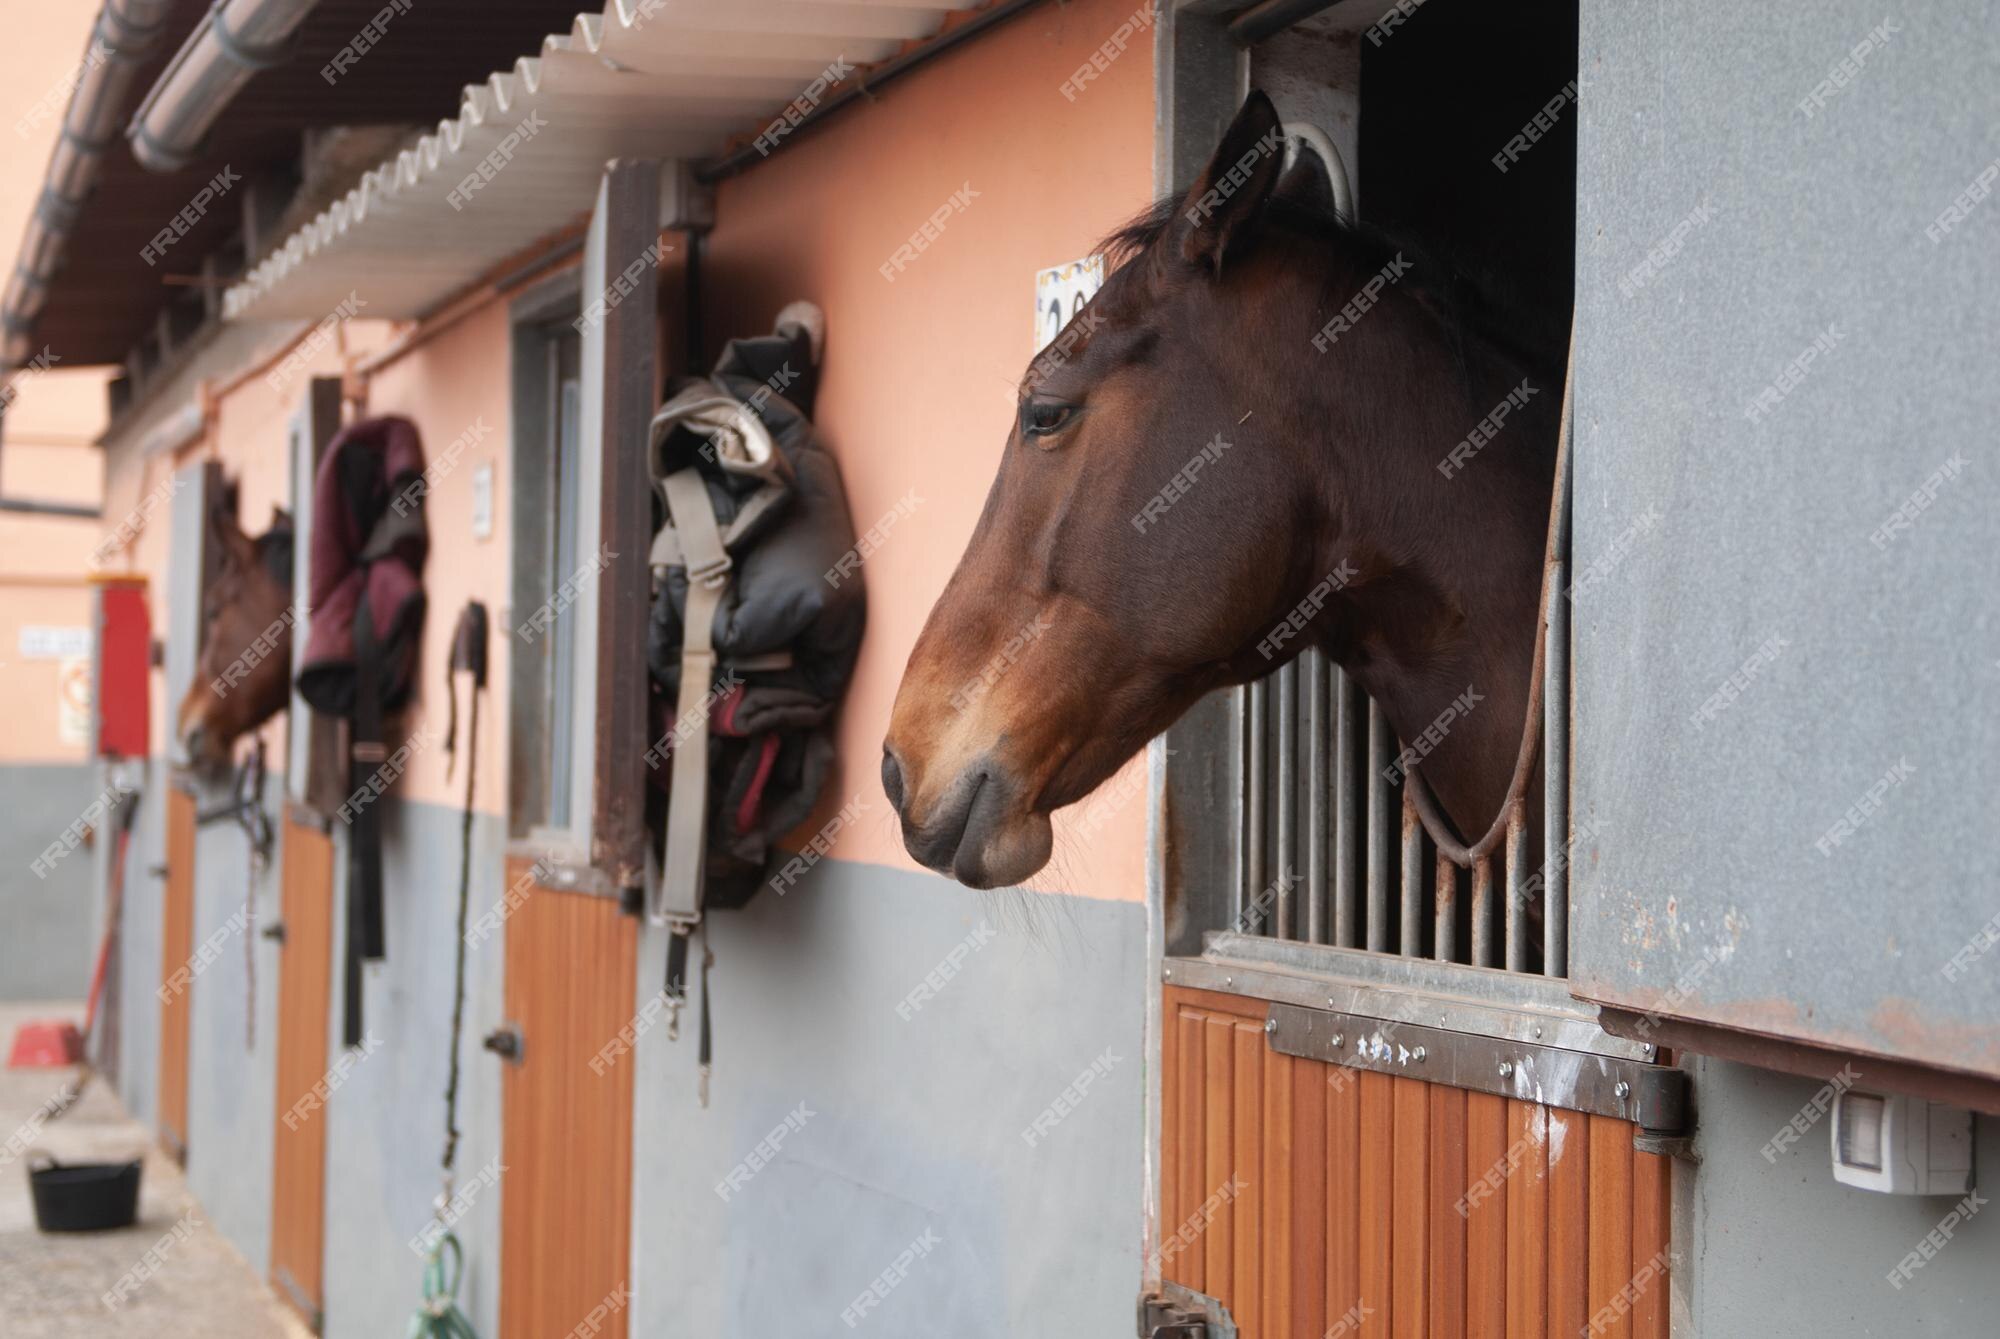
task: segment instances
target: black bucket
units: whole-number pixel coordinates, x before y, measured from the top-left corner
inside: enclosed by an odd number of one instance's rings
[[[136,1218],[142,1163],[138,1160],[122,1163],[59,1164],[44,1155],[29,1171],[37,1227],[44,1232],[109,1230],[131,1226]]]

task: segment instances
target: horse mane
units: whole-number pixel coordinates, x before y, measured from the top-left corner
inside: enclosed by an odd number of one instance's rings
[[[1400,256],[1409,263],[1408,273],[1396,286],[1416,297],[1443,325],[1464,363],[1464,340],[1470,334],[1522,369],[1535,369],[1540,363],[1523,342],[1506,313],[1474,282],[1437,258],[1428,248],[1404,233],[1342,216],[1326,202],[1327,192],[1295,168],[1276,188],[1264,208],[1264,224],[1337,247],[1354,259],[1359,274],[1373,274]],[[1180,195],[1166,195],[1105,236],[1094,249],[1113,271],[1148,251],[1170,230],[1186,200]]]

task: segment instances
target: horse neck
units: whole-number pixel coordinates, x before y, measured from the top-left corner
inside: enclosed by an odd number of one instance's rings
[[[1356,555],[1365,577],[1342,601],[1324,636],[1324,649],[1380,704],[1404,746],[1426,749],[1420,768],[1445,808],[1469,838],[1482,832],[1501,806],[1518,756],[1532,676],[1559,386],[1534,377],[1539,392],[1462,474],[1446,480],[1435,465],[1521,378],[1506,360],[1476,344],[1460,352],[1426,311],[1384,303],[1378,328],[1358,327],[1347,374],[1314,388],[1324,402],[1315,420],[1329,427],[1313,444],[1312,469],[1327,482],[1327,562]],[[1353,391],[1366,385],[1378,388],[1365,406]],[[1416,743],[1449,714],[1432,743]]]

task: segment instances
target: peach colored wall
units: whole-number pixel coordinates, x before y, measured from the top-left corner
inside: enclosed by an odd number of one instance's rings
[[[0,702],[8,703],[8,728],[0,734],[0,763],[81,761],[86,747],[60,741],[54,662],[20,659],[17,632],[22,625],[90,626],[93,600],[82,580],[98,528],[92,520],[0,513]],[[0,126],[0,259],[11,272],[23,230],[42,187],[45,166],[67,104],[67,80],[80,66],[99,5],[95,0],[57,0],[14,22],[0,52]],[[90,444],[104,424],[104,370],[66,368],[60,349],[51,349],[55,370],[21,378],[6,412],[0,451],[0,497],[93,505],[102,493],[102,459]]]
[[[507,534],[510,379],[507,309],[504,303],[487,307],[373,376],[367,414],[403,414],[416,422],[431,460],[478,421],[486,427],[482,438],[462,451],[453,470],[437,476],[426,500],[433,546],[425,575],[429,604],[415,704],[404,720],[409,730],[435,736],[414,758],[398,785],[405,798],[454,805],[462,802],[463,772],[447,782],[442,744],[449,706],[441,689],[457,612],[470,597],[485,601],[494,617],[494,657],[482,719],[477,794],[482,812],[504,813],[506,664],[510,557]],[[166,485],[169,471],[214,458],[239,485],[239,520],[252,535],[267,528],[273,505],[293,507],[287,440],[311,377],[339,375],[343,359],[338,345],[329,345],[278,389],[256,376],[220,399],[210,433],[170,462],[162,457],[113,475],[106,508],[107,528],[132,511],[149,493]],[[129,554],[119,554],[106,567],[147,575],[156,636],[168,636],[168,565],[172,558],[168,507],[156,506]],[[495,465],[495,534],[486,541],[471,539],[471,478],[482,462]],[[177,705],[154,675],[153,747],[167,753]],[[348,350],[355,355],[381,346],[394,331],[387,323],[354,321],[345,328]],[[287,743],[285,715],[279,715],[261,730],[270,758],[283,758]]]
[[[728,335],[766,330],[780,305],[801,296],[821,303],[829,322],[818,423],[842,465],[858,530],[871,526],[913,489],[921,503],[864,564],[870,605],[868,634],[839,729],[839,767],[832,793],[806,834],[858,792],[870,809],[834,846],[835,857],[911,868],[879,782],[880,749],[897,684],[915,638],[975,524],[1009,428],[1016,385],[1032,353],[1033,278],[1036,270],[1082,257],[1100,236],[1151,201],[1154,116],[1151,41],[1142,37],[1072,101],[1061,86],[1135,9],[1135,0],[1080,0],[1032,10],[841,113],[777,157],[723,183],[703,264],[710,346]],[[1098,897],[1141,899],[1145,892],[1146,791],[1142,758],[1109,784],[1088,821],[1057,815],[1057,860],[1035,883]],[[976,193],[891,283],[878,270],[935,210],[966,187]]]
[[[402,414],[417,423],[428,459],[435,463],[453,441],[482,422],[486,432],[461,451],[449,472],[437,474],[425,499],[431,546],[425,577],[428,605],[415,705],[405,718],[410,730],[425,730],[435,741],[414,756],[399,786],[403,798],[457,807],[464,799],[463,737],[459,761],[448,781],[443,743],[450,707],[444,688],[452,636],[460,610],[470,598],[486,603],[490,617],[488,690],[481,708],[475,798],[480,812],[506,813],[508,665],[517,619],[511,614],[510,480],[511,368],[508,306],[502,301],[489,306],[375,377],[366,411],[370,414]],[[483,541],[472,538],[472,479],[481,464],[493,465],[493,534]],[[459,730],[467,728],[462,700]]]
[[[1150,201],[1153,97],[1150,46],[1138,43],[1071,102],[1060,87],[1133,9],[1132,0],[1081,0],[1035,12],[967,45],[840,116],[794,149],[724,184],[704,260],[710,337],[764,328],[785,300],[809,295],[829,312],[828,352],[819,406],[821,426],[845,470],[857,527],[865,529],[913,489],[923,503],[867,563],[871,625],[839,735],[841,766],[821,819],[859,791],[870,812],[835,845],[835,857],[909,867],[878,781],[880,743],[907,652],[975,522],[1007,431],[1015,385],[1031,354],[1034,271],[1085,255],[1100,235]],[[441,693],[452,625],[466,598],[485,600],[495,619],[493,668],[480,748],[479,808],[504,812],[509,572],[510,359],[506,306],[490,306],[373,378],[368,413],[402,413],[416,420],[433,457],[478,420],[490,429],[428,496],[433,551],[426,576],[430,605],[413,727],[442,732],[448,704]],[[1146,810],[1142,759],[1093,802],[1058,817],[1057,861],[1036,884],[1105,898],[1143,899]],[[210,452],[243,480],[241,517],[255,531],[286,493],[285,431],[306,382],[303,373],[281,394],[255,379],[223,400],[210,440],[182,454],[181,464]],[[979,193],[892,284],[877,269],[950,195],[966,186]],[[447,783],[442,748],[418,753],[400,787],[408,799],[455,805],[462,797],[463,774]],[[166,618],[167,524],[163,510],[138,538],[131,563],[151,577],[155,620]],[[494,464],[495,535],[471,539],[471,475],[486,462]],[[120,516],[164,478],[165,461],[112,480],[106,517]],[[374,345],[387,335],[379,322],[350,322],[352,346]],[[155,700],[156,739],[163,750],[174,703]],[[331,347],[315,361],[318,374],[338,372],[339,354]],[[265,738],[282,751],[283,722],[273,722]]]
[[[10,8],[7,40],[0,45],[0,122],[6,133],[0,133],[0,255],[11,273],[24,229],[42,189],[49,154],[57,139],[69,94],[87,51],[101,0],[49,0],[16,13]],[[67,441],[89,441],[104,422],[103,384],[112,373],[109,369],[73,369],[60,348],[51,348],[55,371],[20,381],[17,400],[8,413],[0,461],[6,461],[16,441],[49,434]],[[21,490],[24,481],[5,477],[0,487]],[[80,472],[94,478],[93,467]]]
[[[87,746],[62,740],[57,695],[62,662],[42,659],[24,660],[18,654],[18,634],[24,626],[90,627],[92,616],[92,593],[85,585],[40,586],[0,582],[0,671],[0,700],[5,702],[6,726],[0,733],[0,764],[80,762],[87,756]]]

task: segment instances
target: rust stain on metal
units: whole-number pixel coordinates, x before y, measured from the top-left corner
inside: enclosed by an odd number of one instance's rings
[[[1951,1053],[1951,1063],[1989,1073],[2000,1071],[2000,1019],[1981,1024],[1941,1018],[1905,997],[1891,995],[1878,1002],[1870,1016],[1870,1026],[1885,1045],[1875,1049],[1892,1049],[1914,1055],[1931,1055],[1941,1046]]]

